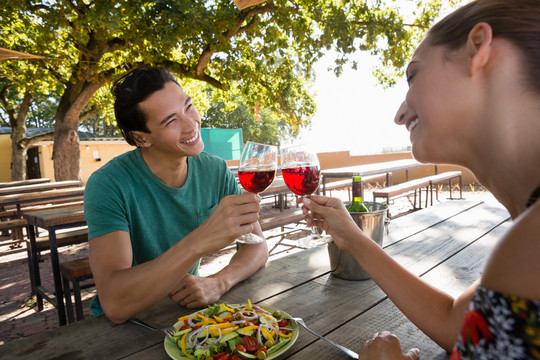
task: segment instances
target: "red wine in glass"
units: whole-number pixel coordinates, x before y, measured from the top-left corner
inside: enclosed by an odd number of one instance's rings
[[[282,169],[282,173],[284,181],[291,191],[297,195],[303,196],[312,194],[317,189],[319,182],[319,171],[318,166],[313,165],[309,166],[301,166],[299,167]]]
[[[238,176],[239,180],[244,189],[250,192],[259,193],[263,191],[272,183],[275,176],[275,170],[238,170]]]

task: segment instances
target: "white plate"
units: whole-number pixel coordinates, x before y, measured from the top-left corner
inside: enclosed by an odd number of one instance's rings
[[[164,344],[165,350],[169,356],[173,359],[178,360],[191,360],[183,355],[179,347],[167,336],[166,336],[164,340]],[[295,322],[291,322],[291,327],[293,328],[292,335],[293,335],[290,341],[277,351],[268,356],[265,360],[270,360],[276,358],[288,350],[295,342],[298,336],[299,332],[298,326]],[[254,306],[258,306],[271,313],[273,313],[278,310],[282,312],[285,316],[283,317],[292,317],[287,313],[271,306],[261,305],[258,304]],[[228,306],[235,307],[247,306],[247,304],[228,304]],[[204,309],[198,311],[196,312],[204,311]]]

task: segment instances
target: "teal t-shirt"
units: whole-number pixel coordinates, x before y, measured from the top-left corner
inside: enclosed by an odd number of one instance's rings
[[[188,157],[188,174],[186,182],[181,188],[173,188],[166,185],[153,174],[144,161],[139,149],[135,149],[113,159],[92,174],[85,187],[84,212],[89,230],[89,239],[120,230],[130,233],[133,252],[133,266],[149,261],[159,256],[203,223],[208,217],[224,196],[241,193],[237,182],[223,159],[204,152],[196,156]],[[97,295],[91,305],[92,316],[103,313]],[[199,260],[189,272],[198,276]]]

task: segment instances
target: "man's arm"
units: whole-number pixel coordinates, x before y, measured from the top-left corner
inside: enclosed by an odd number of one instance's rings
[[[269,257],[266,240],[259,244],[240,244],[240,247],[231,260],[228,265],[218,272],[207,277],[199,277],[190,275],[186,275],[169,295],[173,301],[189,308],[199,308],[217,302],[221,296],[238,283],[249,277],[264,265]],[[259,223],[255,223],[253,233],[264,239]]]
[[[106,315],[115,323],[122,323],[135,314],[149,307],[167,295],[171,288],[175,286],[183,275],[189,271],[194,264],[202,255],[199,249],[192,242],[183,240],[154,260],[132,267],[132,251],[129,233],[121,230],[90,239],[89,255],[90,263],[93,275],[99,295],[100,303]]]
[[[98,291],[101,305],[105,313],[113,322],[120,323],[126,321],[130,317],[154,304],[175,289],[185,275],[201,257],[219,250],[228,245],[241,235],[251,231],[257,222],[260,198],[256,194],[247,193],[240,195],[227,197],[223,199],[205,223],[185,237],[157,258],[139,265],[132,267],[132,250],[129,232],[117,231],[91,239],[89,255],[92,270]],[[261,248],[267,251],[265,243]]]

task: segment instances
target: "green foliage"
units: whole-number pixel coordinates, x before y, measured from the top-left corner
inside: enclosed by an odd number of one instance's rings
[[[245,103],[238,102],[235,108],[230,111],[226,111],[227,106],[221,101],[209,108],[202,120],[202,127],[233,129],[241,128],[243,135],[243,142],[249,141],[253,141],[261,143],[276,145],[280,145],[280,137],[283,131],[286,131],[286,121],[282,118],[277,117],[270,109],[260,109],[260,119],[253,115],[249,107]]]
[[[239,95],[251,110],[257,104],[284,118],[292,131],[301,126],[307,126],[316,109],[309,87],[313,79],[312,66],[329,48],[341,54],[335,61],[334,72],[339,75],[344,65],[357,66],[352,55],[357,51],[368,51],[381,57],[381,67],[374,72],[385,84],[391,84],[410,55],[415,43],[438,11],[439,1],[433,0],[421,5],[413,22],[408,25],[391,1],[341,0],[270,0],[240,12],[230,0],[158,0],[137,2],[100,0],[74,2],[70,1],[6,0],[2,10],[2,35],[0,46],[47,56],[47,60],[33,63],[34,79],[50,84],[53,77],[65,90],[63,103],[74,102],[89,83],[98,82],[105,84],[132,67],[142,63],[167,65],[180,77],[204,82],[227,93],[220,93],[224,98]],[[14,71],[11,81],[28,84],[32,75],[23,69]]]

